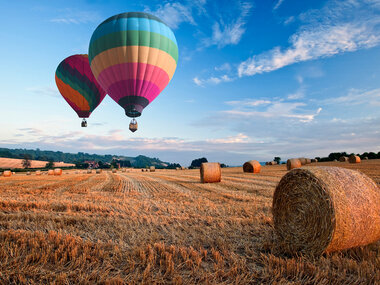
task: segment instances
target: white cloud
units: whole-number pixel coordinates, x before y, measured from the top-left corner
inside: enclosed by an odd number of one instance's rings
[[[278,0],[275,6],[274,6],[273,10],[277,10],[284,1],[285,0]]]
[[[214,68],[216,71],[230,71],[231,69],[231,65],[229,63],[225,63],[221,65]]]
[[[59,16],[56,17],[50,20],[50,22],[64,24],[81,24],[93,22],[97,22],[101,20],[101,18],[98,12],[84,11],[74,11],[70,9],[68,9],[63,12],[63,15]]]
[[[290,37],[290,47],[284,49],[279,47],[276,47],[266,52],[253,56],[240,64],[238,70],[239,77],[246,76],[251,76],[276,70],[295,63],[327,57],[346,52],[352,52],[361,49],[370,48],[376,46],[380,43],[380,14],[371,12],[371,9],[364,5],[360,5],[354,0],[355,4],[350,5],[346,3],[332,5],[328,5],[320,10],[314,10],[303,16],[310,24],[302,26],[297,33]],[[369,12],[364,15],[364,11]]]
[[[370,90],[365,91],[365,90],[350,89],[347,95],[334,98],[330,98],[322,101],[322,103],[329,104],[355,105],[359,105],[364,104],[370,106],[380,106],[380,88],[376,89]]]
[[[240,4],[240,13],[238,17],[230,22],[226,22],[223,20],[214,23],[212,27],[212,34],[211,38],[208,38],[203,41],[204,46],[206,47],[210,46],[215,45],[221,48],[227,45],[235,45],[239,43],[242,37],[246,30],[247,19],[250,14],[251,10],[253,6],[250,2],[244,2]]]
[[[271,104],[272,102],[273,101],[265,100],[255,100],[247,99],[249,100],[237,101],[230,101],[224,102],[228,105],[233,105],[249,107],[263,105]]]
[[[214,76],[207,78],[209,79],[199,79],[198,77],[194,77],[193,80],[194,83],[198,86],[205,86],[206,84],[210,84],[217,85],[223,82],[230,82],[234,80],[234,78],[232,78],[227,75],[221,75],[223,76],[215,77]]]
[[[53,97],[60,97],[60,94],[57,88],[56,87],[46,86],[35,86],[37,87],[32,87],[26,88],[26,91],[34,94],[39,96],[42,95]]]
[[[174,29],[177,29],[181,23],[189,23],[192,25],[197,25],[192,15],[192,11],[194,6],[199,9],[203,9],[203,5],[207,2],[205,1],[196,1],[192,4],[185,5],[178,2],[168,3],[164,5],[159,5],[157,9],[153,11],[149,10],[149,8],[144,9],[146,12],[151,13],[155,15],[161,19],[170,27]]]

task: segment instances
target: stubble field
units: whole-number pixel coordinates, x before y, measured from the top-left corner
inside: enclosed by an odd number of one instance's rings
[[[142,172],[138,170],[114,173],[104,171],[100,174],[75,174],[74,170],[60,176],[29,176],[17,174],[9,178],[0,177],[0,284],[37,284],[46,283],[69,284],[131,284],[138,283],[153,284],[191,284],[198,283],[223,284],[380,284],[380,242],[358,248],[314,258],[305,256],[286,256],[277,249],[273,226],[271,210],[273,191],[286,171],[285,165],[263,166],[260,174],[243,173],[241,168],[222,169],[222,183],[200,184],[199,179],[199,170],[157,170],[153,172]],[[369,160],[359,164],[337,163],[319,163],[311,165],[324,165],[337,166],[360,170],[380,185],[380,160]]]

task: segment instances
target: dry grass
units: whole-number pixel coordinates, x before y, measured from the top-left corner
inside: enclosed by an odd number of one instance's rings
[[[0,168],[5,169],[24,168],[22,164],[23,159],[3,158],[0,157]],[[48,162],[49,161],[47,161],[30,160],[31,164],[30,168],[44,168]],[[54,165],[56,167],[72,167],[76,165],[74,164],[67,163],[61,162],[55,162]]]
[[[223,182],[212,184],[199,183],[199,170],[159,170],[143,173],[137,169],[126,173],[105,171],[99,174],[84,174],[71,171],[70,175],[54,176],[28,176],[19,173],[11,177],[0,177],[0,284],[38,284],[45,283],[68,284],[78,283],[87,284],[121,284],[125,283],[192,284],[197,283],[224,284],[375,284],[380,282],[380,243],[312,258],[305,256],[288,256],[278,251],[275,241],[271,209],[273,193],[278,182],[287,171],[285,165],[264,166],[259,174],[243,173],[241,168],[222,169]],[[380,160],[370,160],[357,164],[343,164],[346,168],[360,170],[380,184]],[[343,165],[338,163],[318,163],[318,165]]]

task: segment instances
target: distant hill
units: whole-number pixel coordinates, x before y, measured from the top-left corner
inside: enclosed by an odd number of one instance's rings
[[[164,162],[157,158],[152,158],[141,155],[135,157],[131,157],[116,155],[105,155],[91,154],[82,152],[74,153],[66,153],[59,151],[46,151],[38,149],[18,149],[0,148],[0,157],[7,158],[23,159],[25,155],[29,155],[31,160],[48,161],[71,163],[75,164],[76,162],[93,161],[107,163],[111,163],[113,159],[120,160],[126,160],[130,161],[131,165],[134,167],[140,168],[148,166],[156,166],[156,168],[176,168],[174,167],[180,164],[173,164],[166,162]]]

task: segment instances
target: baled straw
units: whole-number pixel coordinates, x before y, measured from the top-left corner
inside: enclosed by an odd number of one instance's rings
[[[90,169],[88,169],[87,172],[87,174],[92,174],[92,170]]]
[[[98,174],[102,173],[102,169],[96,169],[96,174]]]
[[[260,173],[261,169],[261,166],[259,162],[255,160],[251,160],[249,161],[244,163],[243,167],[243,171],[245,172],[254,173]]]
[[[117,171],[114,167],[112,170],[112,173],[116,173]]]
[[[319,161],[316,159],[311,159],[311,163],[315,163]]]
[[[48,175],[54,175],[54,170],[50,169],[49,171],[48,169]]]
[[[150,166],[150,172],[155,172],[155,166]]]
[[[361,161],[359,156],[351,155],[349,158],[349,162],[352,163],[360,163]]]
[[[12,172],[10,171],[4,171],[3,174],[4,177],[11,177],[12,176]]]
[[[202,163],[201,166],[200,170],[201,182],[204,183],[209,183],[220,182],[221,180],[221,168],[220,163]]]
[[[54,169],[54,174],[55,176],[59,176],[62,175],[62,170],[63,169],[58,168]]]
[[[36,177],[37,176],[40,176],[41,174],[41,170],[40,172],[39,170],[35,172]]]
[[[294,159],[288,159],[287,162],[287,170],[290,170],[296,168],[300,168],[302,165],[300,160],[296,158],[292,158]]]
[[[306,167],[288,172],[281,180],[275,190],[273,201],[274,228],[277,234],[280,247],[288,253],[300,252],[313,255],[331,252],[368,244],[380,240],[380,191],[376,184],[368,177],[360,172],[337,167]]]
[[[341,156],[339,159],[340,162],[347,162],[348,161],[348,157],[344,156]]]
[[[306,164],[311,164],[311,159],[310,158],[306,158]]]
[[[300,160],[301,164],[302,165],[306,165],[307,163],[306,158],[302,158],[304,157],[300,158],[297,158]]]

